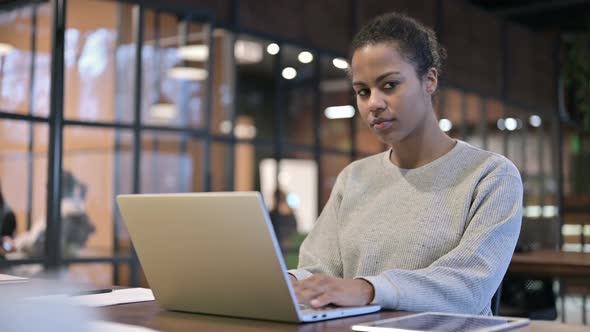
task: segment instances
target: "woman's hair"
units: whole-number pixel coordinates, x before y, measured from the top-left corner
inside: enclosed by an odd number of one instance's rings
[[[438,70],[439,76],[442,71],[442,63],[446,56],[446,50],[440,46],[436,38],[434,31],[412,18],[404,14],[392,12],[377,17],[362,27],[360,31],[356,34],[352,42],[350,53],[350,59],[355,51],[367,45],[373,45],[381,43],[395,43],[403,57],[414,65],[418,77],[421,78],[433,67]]]

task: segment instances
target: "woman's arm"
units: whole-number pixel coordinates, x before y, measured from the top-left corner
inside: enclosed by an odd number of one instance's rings
[[[342,171],[338,177],[329,199],[321,213],[312,230],[307,236],[300,247],[298,267],[299,268],[287,271],[298,280],[306,279],[310,277],[314,274],[323,274],[338,277],[342,277],[342,263],[340,252],[338,237],[338,213],[344,190],[344,185],[345,171]]]
[[[489,312],[491,298],[500,284],[509,264],[519,235],[522,216],[522,182],[517,173],[497,175],[486,178],[479,184],[474,194],[469,214],[469,222],[458,246],[426,268],[418,270],[409,270],[393,269],[376,276],[361,276],[371,282],[375,290],[374,302],[386,308],[413,311],[441,311],[480,314]]]

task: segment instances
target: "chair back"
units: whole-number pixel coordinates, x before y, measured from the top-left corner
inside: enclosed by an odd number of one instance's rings
[[[500,304],[502,289],[502,283],[501,283],[494,294],[491,300],[491,310],[493,315],[496,316],[499,314]]]

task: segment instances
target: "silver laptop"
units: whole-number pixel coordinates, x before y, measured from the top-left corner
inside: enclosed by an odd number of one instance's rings
[[[231,192],[221,193],[119,195],[116,199],[149,284],[158,303],[166,309],[199,313],[292,322],[308,322],[369,313],[377,311],[381,308],[375,305],[358,307],[335,307],[323,309],[303,309],[298,304],[290,282],[279,246],[261,196],[258,192]]]

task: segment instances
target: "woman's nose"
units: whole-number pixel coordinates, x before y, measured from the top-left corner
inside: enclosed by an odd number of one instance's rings
[[[377,92],[372,92],[370,96],[368,105],[369,107],[369,111],[374,112],[378,112],[383,110],[386,106],[386,104],[382,94],[376,91]]]

